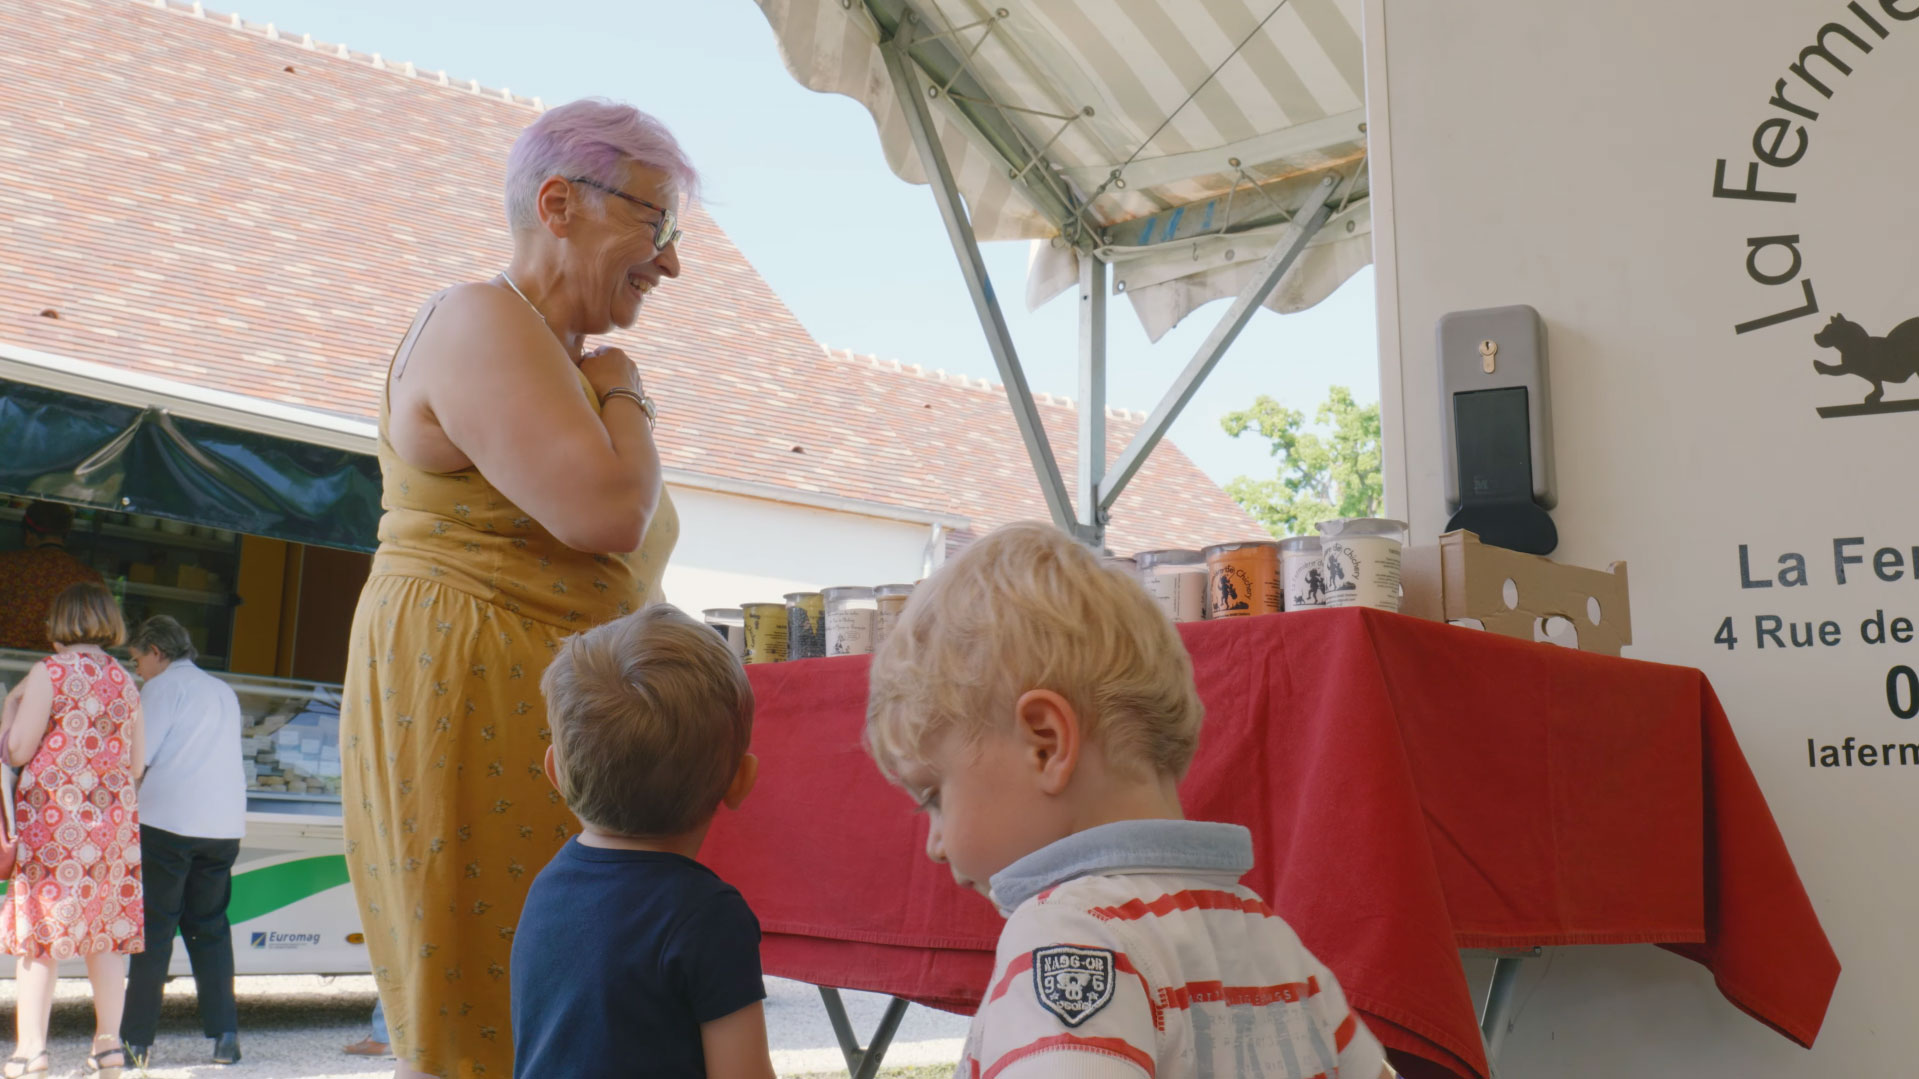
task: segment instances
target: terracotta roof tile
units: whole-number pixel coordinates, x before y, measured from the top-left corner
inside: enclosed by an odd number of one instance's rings
[[[420,300],[448,283],[491,276],[509,257],[499,181],[511,141],[537,113],[538,101],[226,16],[145,0],[67,0],[0,6],[0,264],[9,280],[0,297],[0,341],[269,400],[372,418],[386,360]],[[693,472],[969,518],[977,531],[1046,513],[1003,391],[989,384],[820,348],[701,207],[687,213],[683,276],[649,297],[643,330],[610,337],[637,357],[662,408],[661,447],[666,464]],[[1109,542],[1121,551],[1262,534],[1258,526],[1171,444],[1161,445],[1115,508]],[[1040,409],[1064,474],[1074,474],[1076,418],[1071,403],[1049,398]],[[1144,417],[1113,413],[1108,451],[1116,456]]]

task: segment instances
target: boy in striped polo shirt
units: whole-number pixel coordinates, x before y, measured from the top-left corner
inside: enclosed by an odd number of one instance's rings
[[[1023,524],[1004,527],[972,545],[918,589],[873,662],[866,733],[869,750],[885,774],[917,798],[929,821],[927,856],[950,867],[957,882],[986,894],[1007,916],[992,977],[968,1037],[956,1079],[1216,1079],[1391,1079],[1382,1048],[1345,1000],[1337,980],[1255,893],[1237,882],[1254,865],[1249,833],[1241,826],[1185,821],[1176,788],[1194,753],[1202,715],[1188,657],[1172,625],[1141,586],[1050,526]]]

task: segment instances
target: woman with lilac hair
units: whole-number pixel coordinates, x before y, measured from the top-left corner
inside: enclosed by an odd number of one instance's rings
[[[633,361],[617,348],[587,346],[589,338],[636,324],[649,292],[679,273],[677,212],[697,178],[673,136],[656,119],[620,103],[583,99],[545,113],[521,134],[509,155],[504,202],[514,244],[510,264],[491,280],[455,285],[425,301],[392,357],[379,429],[385,508],[374,565],[355,614],[342,720],[348,860],[401,1077],[510,1076],[513,1059],[506,965],[527,887],[577,825],[542,774],[547,732],[539,679],[560,639],[653,602],[678,530],[652,434],[655,412]]]

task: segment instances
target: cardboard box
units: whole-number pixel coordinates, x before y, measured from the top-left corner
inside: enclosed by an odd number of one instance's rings
[[[1545,558],[1486,545],[1472,532],[1458,531],[1441,536],[1438,545],[1407,548],[1402,559],[1402,613],[1457,624],[1476,624],[1485,630],[1520,639],[1566,643],[1563,634],[1552,631],[1559,619],[1571,625],[1579,650],[1618,656],[1623,646],[1632,643],[1627,565],[1616,561],[1604,572],[1554,562]]]

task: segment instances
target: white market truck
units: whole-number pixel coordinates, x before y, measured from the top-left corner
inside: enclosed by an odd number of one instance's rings
[[[248,793],[247,831],[234,869],[230,912],[237,974],[365,974],[371,971],[346,865],[339,793],[338,685],[210,671],[234,688],[242,706]],[[32,653],[0,650],[0,683],[13,685],[40,656]],[[176,940],[170,971],[177,975],[190,974],[186,949]],[[81,963],[62,964],[62,974],[82,974]],[[11,978],[14,964],[0,962],[0,974]]]

